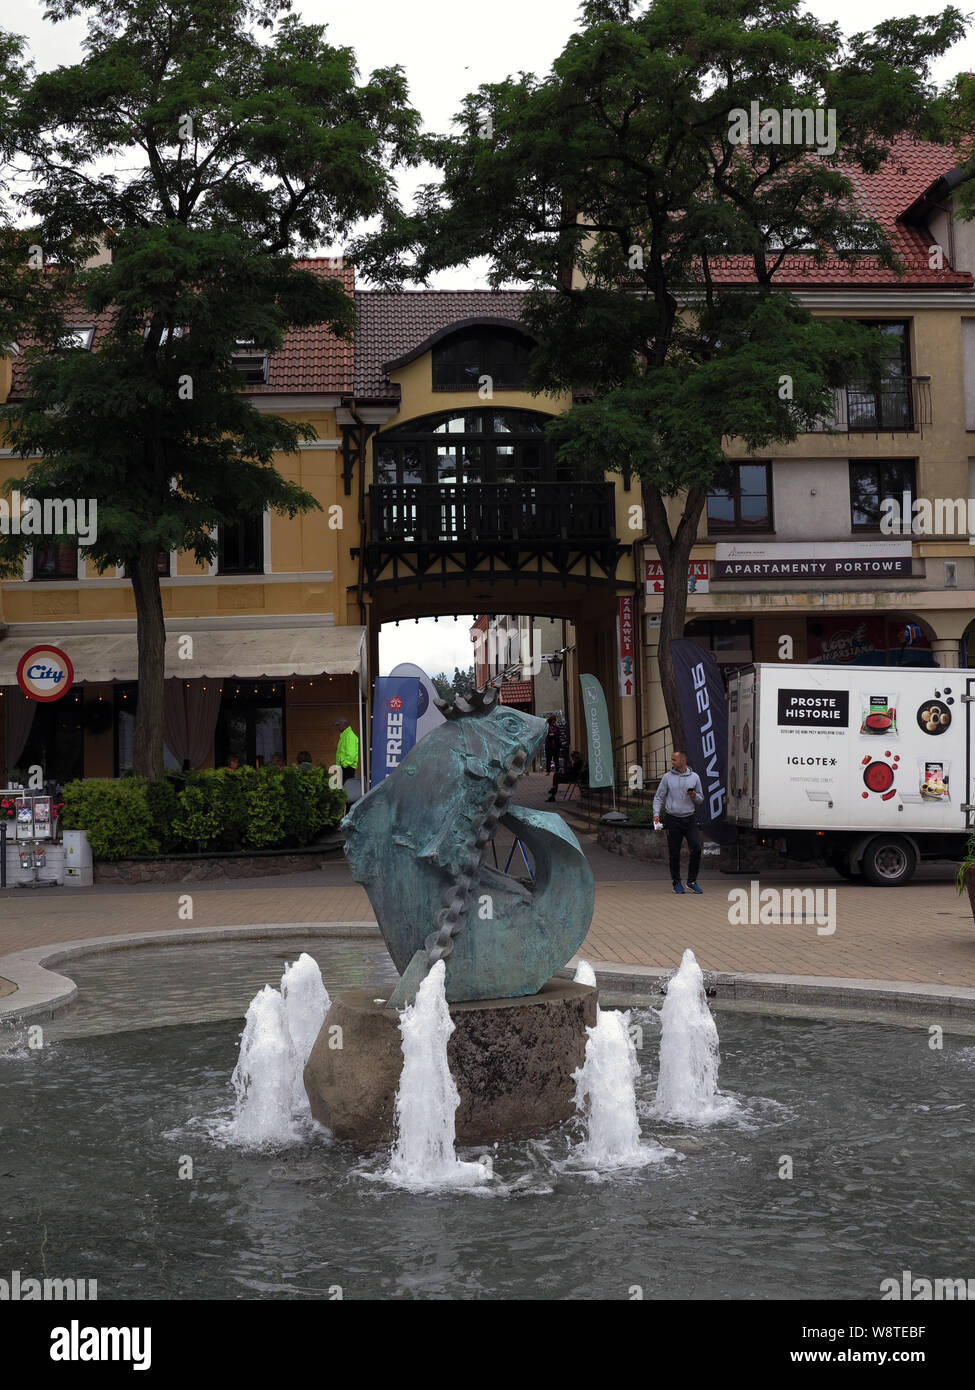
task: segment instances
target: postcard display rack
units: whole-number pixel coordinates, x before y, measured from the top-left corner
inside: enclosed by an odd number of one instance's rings
[[[55,844],[56,823],[53,811],[53,798],[48,794],[33,793],[20,788],[0,789],[0,799],[12,800],[16,810],[13,818],[5,817],[0,823],[5,834],[0,834],[8,878],[22,886],[40,887],[58,883],[57,863],[59,846]]]

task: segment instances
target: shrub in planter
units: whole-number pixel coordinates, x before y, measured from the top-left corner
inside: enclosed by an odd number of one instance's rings
[[[152,821],[153,833],[158,840],[163,851],[168,851],[175,843],[172,829],[172,825],[178,810],[177,788],[168,776],[146,785],[146,799]]]
[[[280,769],[273,767],[257,771],[248,790],[248,818],[243,840],[246,847],[267,848],[282,843],[285,833],[286,806],[284,779]]]
[[[244,843],[250,816],[250,801],[259,772],[250,767],[243,767],[236,770],[223,770],[198,774],[202,784],[207,788],[214,801],[219,823],[219,830],[214,847],[235,850],[240,848]]]
[[[204,852],[210,849],[220,834],[221,825],[215,802],[212,777],[202,774],[189,780],[178,798],[178,807],[171,824],[173,837],[180,844]]]
[[[343,790],[329,786],[328,773],[324,767],[313,767],[304,771],[294,766],[288,766],[281,771],[285,796],[285,836],[289,844],[304,845],[312,843],[319,834],[336,826],[345,813],[347,804]]]
[[[113,860],[154,855],[159,852],[159,841],[154,831],[154,824],[147,797],[147,785],[144,779],[131,777],[116,782],[96,779],[71,782],[64,789],[64,806],[60,818],[63,829],[81,829],[87,831],[93,857],[99,860]]]

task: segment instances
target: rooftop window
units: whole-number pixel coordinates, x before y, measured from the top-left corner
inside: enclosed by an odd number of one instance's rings
[[[76,348],[86,350],[91,348],[94,332],[94,326],[74,326],[67,328],[58,345],[65,348]]]
[[[254,339],[237,338],[232,363],[236,371],[243,376],[245,384],[250,385],[268,384],[268,354],[256,347]]]

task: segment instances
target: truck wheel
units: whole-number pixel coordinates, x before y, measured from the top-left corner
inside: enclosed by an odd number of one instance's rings
[[[879,836],[869,842],[864,851],[861,863],[862,872],[867,881],[876,886],[899,886],[912,879],[917,863],[917,854],[908,840],[895,836],[885,837]]]

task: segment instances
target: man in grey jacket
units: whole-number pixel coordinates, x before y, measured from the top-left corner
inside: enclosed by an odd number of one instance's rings
[[[703,799],[703,791],[699,776],[688,768],[686,754],[677,750],[672,754],[671,769],[660,781],[653,803],[654,830],[662,829],[659,817],[662,806],[666,811],[670,867],[674,892],[684,894],[680,873],[680,856],[683,837],[687,837],[689,849],[688,886],[695,893],[703,893],[697,882],[702,850],[702,837],[700,828],[695,824],[696,805]]]

